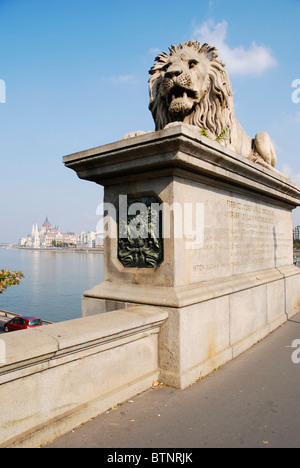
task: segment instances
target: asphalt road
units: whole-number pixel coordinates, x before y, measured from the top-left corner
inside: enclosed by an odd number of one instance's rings
[[[298,350],[292,347],[293,340],[300,339],[300,316],[299,314],[280,328],[235,359],[185,390],[178,390],[164,386],[151,389],[112,409],[45,446],[51,448],[191,448],[300,448],[300,364],[292,363],[292,354]]]

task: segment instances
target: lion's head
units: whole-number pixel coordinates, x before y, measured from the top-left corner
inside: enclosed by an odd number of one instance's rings
[[[156,130],[161,130],[170,122],[179,121],[200,127],[210,136],[217,137],[224,132],[228,132],[226,136],[230,140],[230,130],[234,116],[231,84],[223,62],[218,59],[218,53],[217,49],[206,44],[201,45],[198,41],[189,41],[176,46],[172,45],[169,49],[170,53],[164,52],[156,57],[156,63],[149,72],[152,76],[149,80],[150,103],[149,108],[152,113],[155,122]]]

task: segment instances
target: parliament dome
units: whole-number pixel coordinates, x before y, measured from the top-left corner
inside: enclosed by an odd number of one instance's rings
[[[51,229],[51,227],[52,227],[50,222],[48,221],[48,217],[46,217],[46,221],[44,223],[43,222],[42,229],[47,230],[47,229]]]

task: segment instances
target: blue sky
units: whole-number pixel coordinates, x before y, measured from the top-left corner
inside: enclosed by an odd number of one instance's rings
[[[64,155],[119,140],[125,133],[135,130],[154,130],[154,124],[148,106],[148,71],[154,63],[155,56],[172,45],[192,39],[208,42],[219,48],[221,58],[226,62],[233,87],[236,116],[251,137],[258,131],[264,130],[269,132],[275,144],[278,159],[277,168],[289,174],[292,180],[300,184],[300,103],[292,103],[293,81],[300,78],[299,48],[300,44],[300,0],[294,0],[196,0],[135,1],[69,0],[0,0],[0,79],[6,83],[6,103],[0,103],[0,175],[2,196],[0,242],[18,242],[19,238],[29,233],[33,223],[42,224],[46,216],[63,231],[95,230],[98,219],[96,209],[102,198],[102,188],[93,183],[82,181],[61,163]],[[294,215],[294,224],[300,224],[300,213],[298,208]]]

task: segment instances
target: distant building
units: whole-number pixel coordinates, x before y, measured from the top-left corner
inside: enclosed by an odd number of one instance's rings
[[[67,246],[76,246],[82,248],[87,248],[89,249],[103,246],[104,233],[98,232],[83,232],[76,234],[73,232],[61,233],[57,227],[53,228],[47,217],[40,231],[37,224],[33,225],[31,234],[20,239],[19,244],[21,247],[34,248],[43,248]]]
[[[77,234],[76,237],[76,246],[78,247],[91,249],[92,248],[98,248],[103,247],[104,241],[104,234],[105,233],[101,232],[87,231],[89,232],[82,232]]]
[[[299,240],[300,238],[300,226],[296,226],[298,227],[293,228],[293,240]]]
[[[95,248],[96,246],[96,232],[92,232],[88,231],[90,232],[82,232],[77,234],[76,239],[76,243],[77,247],[86,248],[90,248],[88,249]]]
[[[95,235],[96,233],[95,240],[95,247],[98,248],[103,247],[104,245],[104,232],[96,232]]]

